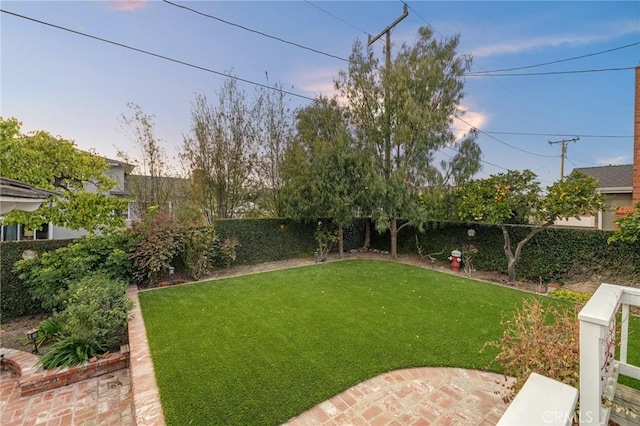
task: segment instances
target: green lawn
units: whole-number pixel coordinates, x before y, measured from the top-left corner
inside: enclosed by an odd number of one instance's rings
[[[357,383],[383,372],[412,366],[450,366],[486,369],[494,353],[478,353],[485,341],[499,338],[501,312],[512,310],[526,294],[506,288],[472,281],[460,277],[393,262],[352,260],[252,275],[140,293],[140,298],[166,419],[169,425],[209,424],[240,425],[279,424]]]

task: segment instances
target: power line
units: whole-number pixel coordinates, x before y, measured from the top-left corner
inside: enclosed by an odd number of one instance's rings
[[[488,137],[498,142],[515,150],[531,155],[539,157],[554,158],[558,156],[547,155],[534,153],[520,148],[512,145],[499,139],[485,131],[474,126],[470,123],[463,119],[455,116],[453,117],[468,125],[474,130],[480,133],[484,134]]]
[[[349,22],[342,18],[323,8],[315,4],[310,1],[305,0],[305,4],[306,3],[314,7],[331,16],[336,19],[357,30],[369,36],[371,34],[364,30]]]
[[[596,69],[577,70],[563,71],[538,72],[530,73],[516,73],[482,74],[477,72],[473,72],[465,74],[466,77],[494,77],[517,76],[530,76],[553,75],[573,74],[592,73],[602,72],[623,71],[635,69],[635,65],[630,67]]]
[[[480,159],[479,161],[482,163],[489,165],[504,171],[508,171],[510,170],[506,168],[490,162],[485,160]],[[539,176],[537,177],[540,182],[548,183],[549,184],[553,184],[553,182],[542,179]],[[459,151],[454,148],[450,146],[445,147],[452,150],[455,152],[459,153]],[[486,175],[491,176],[490,174],[482,170],[478,173],[482,173]]]
[[[216,20],[225,24],[239,28],[246,31],[250,32],[287,44],[306,50],[332,58],[349,63],[349,59],[345,58],[297,43],[275,36],[235,23],[226,20],[197,10],[189,7],[172,2],[168,0],[161,0],[165,3],[175,7],[180,8],[205,17]]]
[[[2,9],[0,9],[0,12],[40,24],[68,32],[85,37],[127,49],[165,60],[186,66],[204,71],[253,85],[267,89],[283,93],[292,96],[312,101],[316,100],[310,97],[260,83],[208,68],[179,60],[166,56],[141,49],[85,33],[57,25],[19,14]]]
[[[531,65],[508,68],[498,69],[486,71],[478,71],[474,73],[478,74],[504,72],[526,69],[549,65],[559,63],[595,56],[619,50],[635,46],[640,44],[640,42],[636,42],[629,44],[610,49],[578,56],[563,59],[547,62]]]
[[[423,17],[412,7],[408,3],[407,1],[401,0],[400,1],[400,2],[408,6],[410,10],[416,14],[422,21],[434,31],[440,35],[443,39],[444,39],[448,38],[439,31]],[[499,79],[493,78],[493,80],[509,92],[513,93],[509,88],[502,83]],[[468,53],[462,52],[468,56],[473,56]]]
[[[440,32],[423,17],[410,5],[405,1],[400,0],[403,4],[407,5],[412,12],[417,16],[434,31],[439,34],[442,38],[446,39],[446,36],[445,36]]]
[[[563,133],[537,133],[515,132],[494,131],[484,130],[485,133],[494,134],[510,135],[533,136],[552,136],[556,137],[569,136],[577,136],[581,138],[618,138],[633,139],[634,136],[616,135],[603,135],[585,134],[581,134],[573,132]],[[451,130],[466,131],[466,129],[453,128]]]

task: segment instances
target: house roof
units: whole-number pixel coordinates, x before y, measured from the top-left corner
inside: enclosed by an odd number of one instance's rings
[[[633,180],[633,164],[627,165],[615,165],[595,167],[579,168],[573,169],[593,177],[599,181],[599,188],[603,189],[608,188],[631,188]]]
[[[31,199],[45,199],[52,195],[57,195],[56,192],[40,189],[26,183],[11,179],[0,177],[0,195],[4,197],[9,197]]]
[[[0,177],[0,216],[15,210],[31,212],[37,210],[41,205],[44,200],[53,195],[58,195],[51,191],[40,189],[28,184],[14,180]]]

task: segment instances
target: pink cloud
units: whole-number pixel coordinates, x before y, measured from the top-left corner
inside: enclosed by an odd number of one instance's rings
[[[146,0],[108,0],[109,6],[117,10],[124,11],[132,11],[137,10],[143,8],[146,4]]]

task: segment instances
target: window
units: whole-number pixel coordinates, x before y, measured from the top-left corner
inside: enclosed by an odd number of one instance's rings
[[[35,239],[42,240],[49,239],[49,234],[50,224],[43,224],[41,230],[31,230],[25,229],[22,225],[15,224],[5,225],[0,227],[0,241],[12,241],[31,240]]]

